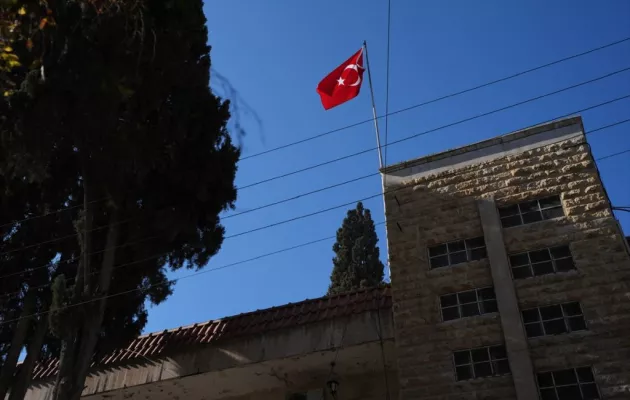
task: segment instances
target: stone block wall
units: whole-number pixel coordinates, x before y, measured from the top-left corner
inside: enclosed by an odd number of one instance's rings
[[[499,313],[442,322],[439,303],[440,295],[493,285],[492,276],[487,259],[430,270],[427,246],[484,235],[475,200],[492,196],[499,206],[560,194],[565,216],[550,220],[503,229],[504,242],[508,254],[561,245],[569,245],[578,270],[513,281],[521,309],[579,300],[589,330],[569,334],[528,339],[534,372],[592,365],[602,397],[608,399],[630,399],[630,258],[623,242],[624,238],[615,221],[595,165],[583,134],[564,141],[434,174],[428,173],[397,186],[387,188],[386,209],[389,252],[391,268],[394,317],[401,399],[461,400],[470,399],[516,399],[512,375],[456,382],[452,357],[453,351],[504,343]]]

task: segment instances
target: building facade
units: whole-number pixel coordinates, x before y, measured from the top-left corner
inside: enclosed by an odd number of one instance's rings
[[[535,399],[630,399],[630,254],[620,226],[616,221],[585,136],[580,116],[529,128],[472,145],[383,168],[386,185],[386,211],[400,400]]]
[[[398,398],[390,287],[382,287],[308,300],[144,335],[95,361],[86,380],[82,397],[92,400],[375,400]],[[25,400],[52,400],[53,385],[59,362],[53,359],[42,362],[35,368],[33,381]],[[334,398],[331,382],[337,382]]]
[[[614,215],[584,134],[581,118],[575,117],[537,126],[461,148],[413,160],[385,168],[387,229],[392,285],[315,299],[146,335],[94,362],[82,396],[96,400],[138,399],[261,400],[531,400],[630,399],[630,251]],[[58,361],[40,362],[27,396],[27,400],[50,400]]]

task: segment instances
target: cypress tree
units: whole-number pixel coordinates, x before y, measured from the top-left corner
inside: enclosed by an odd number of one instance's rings
[[[236,197],[235,176],[240,150],[234,146],[227,128],[231,106],[209,89],[211,62],[202,0],[171,1],[155,0],[0,0],[0,194],[0,225],[64,208],[50,217],[10,225],[14,228],[6,232],[0,226],[0,263],[28,273],[24,291],[45,284],[48,292],[36,292],[36,304],[19,299],[9,309],[12,320],[32,315],[13,330],[21,334],[10,336],[0,329],[0,363],[8,357],[7,369],[0,370],[0,400],[9,382],[12,398],[17,391],[15,375],[16,355],[26,345],[59,356],[58,372],[51,400],[79,400],[91,365],[101,354],[141,331],[147,319],[145,302],[159,304],[171,294],[174,286],[165,273],[183,268],[200,269],[220,250],[225,231],[219,216],[222,211],[233,208]],[[12,280],[0,282],[0,293],[18,290],[4,284],[20,285]],[[27,252],[7,252],[26,244],[42,243]],[[36,262],[21,263],[16,255],[26,254]],[[48,318],[36,320],[30,309],[43,313]],[[53,341],[45,338],[48,323]],[[51,266],[30,271],[49,261]],[[34,366],[29,361],[30,350],[24,364]]]
[[[373,220],[369,209],[365,209],[362,203],[358,202],[356,208],[348,211],[341,226],[337,231],[337,239],[333,247],[335,254],[331,276],[331,283],[328,290],[329,295],[335,294],[357,289],[378,286],[383,282],[384,272],[384,266],[379,257],[380,253],[377,245],[378,241]]]

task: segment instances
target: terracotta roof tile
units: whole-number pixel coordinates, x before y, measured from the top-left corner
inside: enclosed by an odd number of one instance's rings
[[[182,347],[204,344],[280,329],[341,317],[379,308],[391,308],[391,292],[389,286],[379,288],[368,289],[326,297],[317,298],[256,311],[225,318],[173,329],[141,336],[134,340],[124,349],[118,349],[96,361],[93,366],[101,366],[146,357],[154,357],[169,351],[174,351]],[[58,365],[57,359],[43,360],[35,366],[33,380],[46,379],[56,374]]]

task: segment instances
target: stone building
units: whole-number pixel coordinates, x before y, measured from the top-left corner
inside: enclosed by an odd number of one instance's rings
[[[386,167],[386,214],[392,285],[394,324],[400,399],[462,400],[499,399],[630,399],[630,255],[620,227],[616,220],[585,137],[580,116],[529,128],[468,146]]]
[[[390,287],[382,287],[308,300],[141,336],[129,344],[95,361],[87,378],[82,397],[92,400],[219,400],[328,400],[333,399],[329,383],[337,382],[337,400],[356,399],[369,400],[394,399],[398,398],[393,337]],[[34,379],[25,400],[50,400],[58,363],[56,359],[39,364],[34,372]]]
[[[392,285],[301,302],[146,335],[94,362],[82,396],[90,399],[193,400],[526,400],[630,399],[630,254],[628,245],[615,218],[584,134],[581,118],[575,117],[537,126],[467,146],[385,168],[387,228]],[[27,400],[49,400],[58,362],[52,360],[38,365]],[[333,398],[328,382],[340,383]]]

